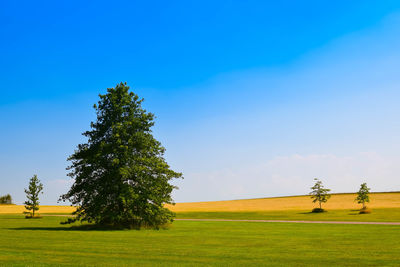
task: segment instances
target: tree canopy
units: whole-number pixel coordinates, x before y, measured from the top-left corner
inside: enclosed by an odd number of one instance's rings
[[[12,198],[10,194],[6,194],[8,195],[0,196],[0,204],[12,204]]]
[[[87,143],[79,144],[74,154],[67,159],[72,162],[69,168],[69,176],[73,178],[74,182],[69,191],[61,196],[60,200],[69,201],[77,207],[75,220],[93,222],[97,224],[119,226],[130,228],[139,228],[144,226],[157,228],[173,221],[174,214],[163,205],[167,203],[173,204],[171,193],[176,187],[169,183],[173,178],[181,178],[182,174],[171,170],[164,157],[165,148],[153,137],[151,128],[154,124],[154,114],[148,112],[142,108],[143,99],[129,90],[129,86],[125,83],[120,83],[114,88],[108,88],[106,94],[100,94],[98,104],[94,105],[97,115],[97,120],[91,123],[91,130],[84,132],[83,135],[88,138]]]

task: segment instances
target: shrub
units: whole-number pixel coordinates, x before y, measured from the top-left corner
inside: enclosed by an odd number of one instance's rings
[[[321,208],[315,208],[311,211],[314,213],[318,213],[327,212],[327,211]]]
[[[26,219],[39,219],[43,217],[36,215],[33,217],[31,212],[25,211],[23,212],[22,212],[25,216]]]
[[[360,210],[359,214],[367,214],[371,213],[371,210],[366,207],[364,207],[361,209]]]
[[[32,215],[28,215],[24,217],[27,219],[40,219],[43,217],[39,216],[36,216],[32,217]]]

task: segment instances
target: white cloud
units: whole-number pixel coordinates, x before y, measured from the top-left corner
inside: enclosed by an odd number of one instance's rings
[[[205,107],[198,112],[203,121],[194,120],[170,134],[168,150],[178,170],[184,171],[185,180],[175,182],[181,189],[174,193],[176,201],[195,201],[246,198],[303,194],[308,193],[315,177],[322,179],[326,186],[337,192],[355,192],[362,182],[367,182],[373,191],[387,191],[400,190],[400,159],[397,155],[400,148],[399,135],[400,126],[398,116],[400,110],[398,105],[400,80],[398,74],[400,54],[397,48],[400,44],[399,31],[400,12],[392,15],[375,27],[345,36],[307,54],[289,67],[274,70],[264,69],[243,71],[227,74],[204,88],[199,88],[197,92],[212,92],[206,105],[199,103]]]
[[[176,192],[176,201],[193,201],[210,200],[233,199],[290,195],[307,194],[313,183],[313,178],[320,178],[326,186],[336,192],[355,192],[362,182],[367,182],[373,191],[391,191],[400,190],[400,182],[398,178],[400,171],[399,159],[387,158],[372,152],[370,153],[361,153],[350,156],[339,156],[331,154],[295,155],[276,157],[261,164],[234,167],[221,169],[213,172],[195,173],[186,173],[186,180],[178,182],[182,189]]]

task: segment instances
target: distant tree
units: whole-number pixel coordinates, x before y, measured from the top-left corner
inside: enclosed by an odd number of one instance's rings
[[[75,221],[87,221],[102,225],[107,225],[128,228],[139,228],[143,226],[156,228],[173,221],[174,214],[163,205],[167,203],[173,204],[171,193],[175,187],[168,182],[172,179],[182,177],[182,174],[172,171],[163,157],[165,151],[160,142],[153,137],[151,128],[154,124],[154,115],[143,109],[141,105],[143,101],[137,95],[130,91],[126,83],[120,83],[114,88],[108,88],[106,94],[99,95],[100,99],[98,105],[94,105],[97,115],[97,121],[91,123],[91,130],[82,134],[89,139],[87,143],[80,144],[75,152],[68,160],[72,162],[69,175],[74,179],[74,183],[67,194],[61,195],[60,200],[69,201],[77,207],[75,219],[70,219],[67,223]]]
[[[0,204],[12,204],[12,198],[10,194],[6,194],[8,195],[2,196],[0,198]]]
[[[312,198],[314,203],[318,202],[320,211],[322,211],[322,203],[326,203],[331,196],[329,193],[332,190],[324,188],[321,181],[318,179],[316,178],[314,179],[316,182],[312,188],[311,186],[312,191],[310,192],[311,198]]]
[[[366,205],[365,204],[370,202],[369,196],[370,190],[370,188],[368,188],[366,183],[362,183],[358,192],[357,191],[357,196],[355,200],[356,201],[360,204],[362,204],[362,209],[366,209]]]
[[[24,202],[25,206],[25,208],[29,211],[31,211],[31,217],[35,217],[35,211],[39,210],[39,195],[43,189],[43,185],[37,177],[37,175],[34,175],[30,180],[28,189],[24,189],[28,200]]]

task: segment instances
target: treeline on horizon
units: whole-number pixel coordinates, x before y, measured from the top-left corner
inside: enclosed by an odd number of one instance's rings
[[[8,195],[0,196],[0,204],[12,204],[12,198],[10,194],[6,194]]]

